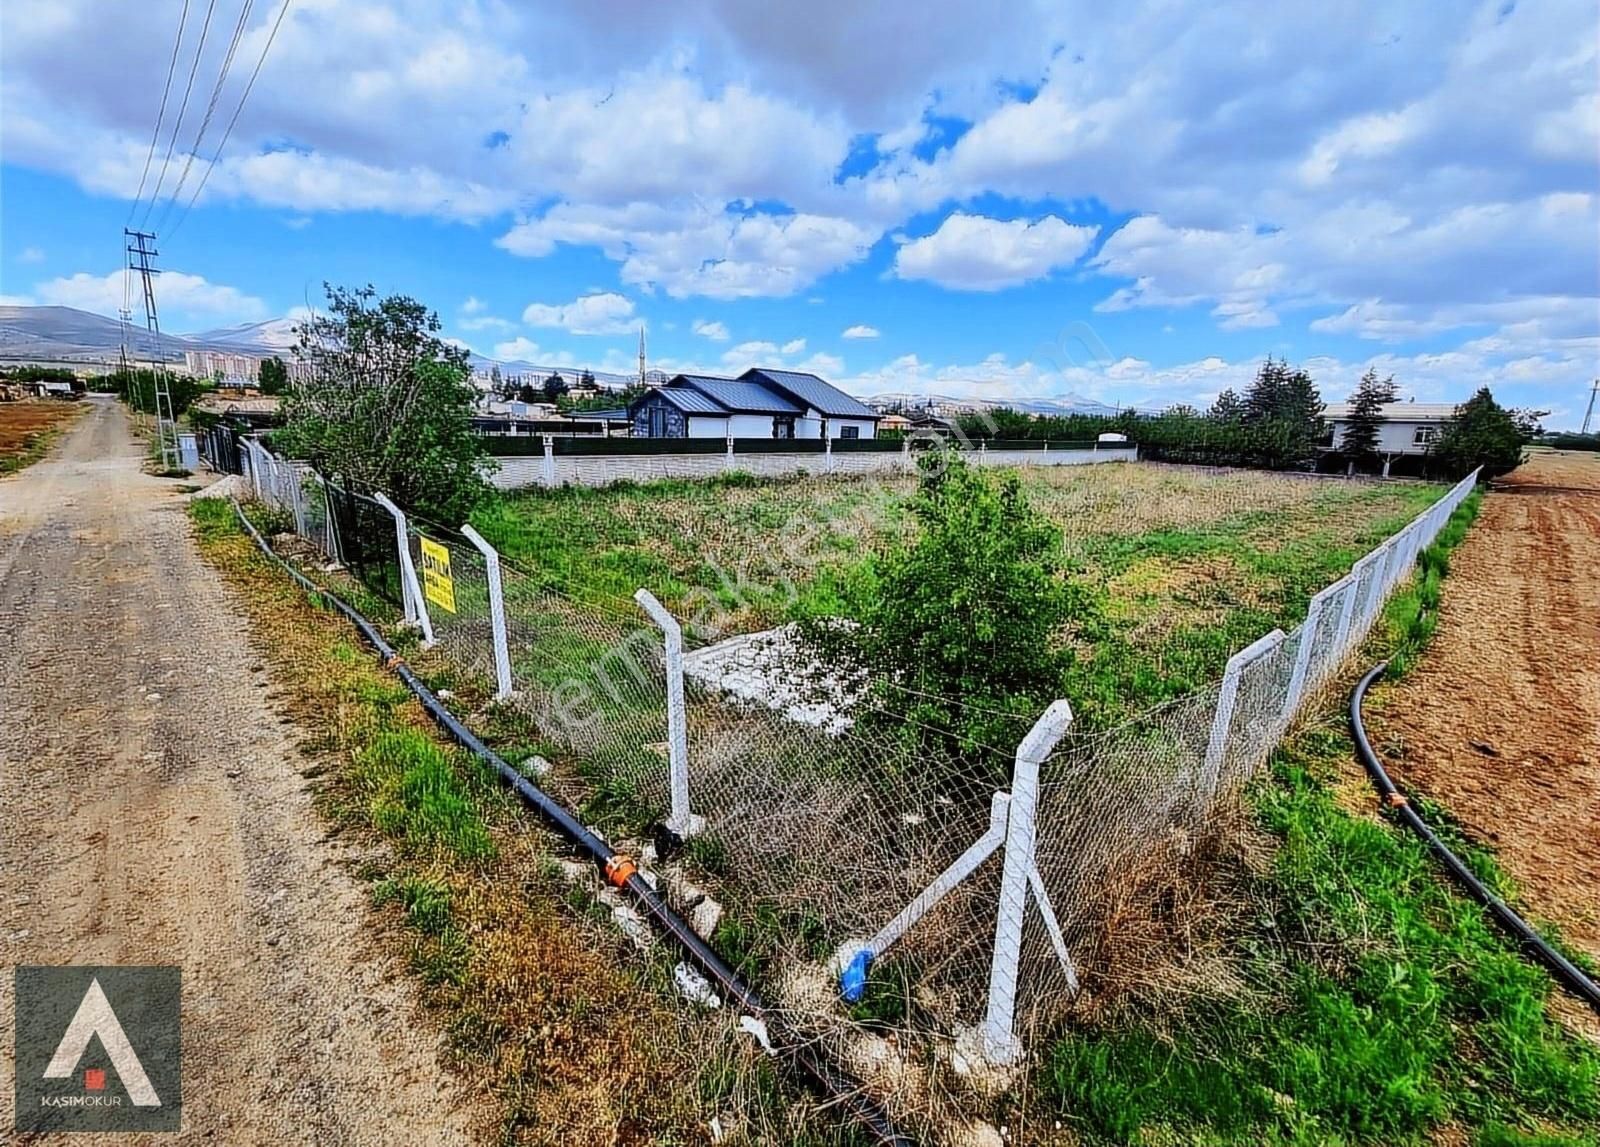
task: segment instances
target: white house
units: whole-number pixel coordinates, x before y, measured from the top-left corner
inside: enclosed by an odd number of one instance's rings
[[[875,437],[880,414],[812,373],[752,368],[736,379],[702,375],[678,375],[635,400],[628,408],[634,437],[677,438],[862,439]]]
[[[1426,454],[1439,438],[1443,425],[1455,417],[1456,404],[1437,403],[1394,402],[1381,407],[1383,419],[1378,428],[1377,453],[1382,458],[1386,477],[1392,460],[1404,456],[1420,456]],[[1323,416],[1331,427],[1331,435],[1323,440],[1322,448],[1333,452],[1342,447],[1352,408],[1351,403],[1333,403],[1326,405]]]

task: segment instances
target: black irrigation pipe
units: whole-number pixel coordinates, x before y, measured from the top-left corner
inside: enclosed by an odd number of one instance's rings
[[[1481,882],[1452,850],[1448,848],[1394,785],[1372,747],[1364,728],[1361,710],[1367,689],[1389,666],[1381,661],[1364,675],[1355,688],[1350,701],[1349,718],[1359,756],[1382,799],[1409,827],[1419,835],[1457,881],[1489,909],[1498,922],[1535,958],[1546,965],[1565,986],[1600,1013],[1600,986],[1551,945],[1533,928]]]
[[[834,1067],[817,1047],[806,1041],[782,1038],[787,1034],[756,993],[652,888],[632,861],[575,818],[561,804],[531,782],[466,728],[409,668],[371,622],[336,595],[312,582],[273,551],[235,501],[235,513],[260,550],[284,569],[304,590],[332,604],[378,653],[385,666],[398,675],[438,725],[476,756],[493,766],[499,777],[561,834],[596,863],[606,881],[629,894],[652,920],[676,942],[690,961],[746,1013],[763,1022],[771,1052],[798,1068],[831,1104],[843,1109],[883,1147],[914,1147],[912,1141],[896,1130],[888,1114],[868,1095],[860,1082]]]

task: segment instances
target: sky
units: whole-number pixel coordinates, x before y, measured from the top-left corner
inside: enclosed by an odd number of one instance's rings
[[[735,373],[760,363],[811,369],[859,394],[905,393],[1020,400],[1075,395],[1129,405],[1205,404],[1274,354],[1308,367],[1328,401],[1341,401],[1369,366],[1419,400],[1460,401],[1485,384],[1506,404],[1548,410],[1550,428],[1577,425],[1600,357],[1600,16],[1592,0],[1293,5],[1276,2],[985,3],[831,0],[785,5],[715,0],[512,3],[328,0],[56,0],[0,6],[0,302],[69,305],[114,315],[122,297],[121,228],[130,221],[158,232],[162,326],[188,332],[304,312],[329,281],[409,294],[438,311],[447,335],[490,357],[628,372],[644,326],[652,368]],[[270,49],[237,119],[234,110],[270,38]]]

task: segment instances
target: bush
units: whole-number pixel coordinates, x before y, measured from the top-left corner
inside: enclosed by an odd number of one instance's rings
[[[873,682],[883,709],[895,716],[867,717],[928,745],[934,758],[986,761],[979,787],[986,790],[1009,776],[1009,752],[1056,694],[1072,655],[1058,637],[1073,610],[1076,594],[1061,574],[1059,529],[1028,504],[1016,474],[992,475],[971,469],[952,451],[933,451],[919,458],[920,486],[909,507],[922,528],[915,543],[876,562],[872,579],[878,588],[859,629],[843,637]],[[837,644],[842,630],[831,629]],[[828,630],[824,621],[811,630]]]

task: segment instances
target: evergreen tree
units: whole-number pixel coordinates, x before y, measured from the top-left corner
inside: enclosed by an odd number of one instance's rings
[[[280,357],[273,356],[261,362],[258,371],[258,387],[263,395],[273,396],[283,394],[288,388],[288,369]]]
[[[1245,419],[1252,423],[1263,423],[1276,418],[1282,403],[1288,373],[1286,362],[1275,360],[1270,356],[1258,371],[1243,400]]]
[[[1392,375],[1381,380],[1370,366],[1360,380],[1351,401],[1351,411],[1345,432],[1339,446],[1346,458],[1358,466],[1375,468],[1378,463],[1378,445],[1381,424],[1385,421],[1382,406],[1395,400],[1395,388]]]
[[[1237,423],[1243,420],[1245,413],[1244,404],[1236,392],[1229,387],[1219,394],[1208,412],[1207,417],[1221,423]]]
[[[1490,390],[1486,386],[1456,409],[1454,417],[1444,427],[1439,440],[1431,453],[1448,477],[1461,478],[1479,466],[1483,468],[1482,478],[1487,479],[1509,471],[1520,463],[1523,446],[1531,439],[1531,430],[1537,426],[1536,416],[1508,411],[1495,401]]]
[[[543,383],[543,392],[545,397],[549,402],[554,402],[568,391],[568,385],[560,373],[556,372],[551,374]]]

